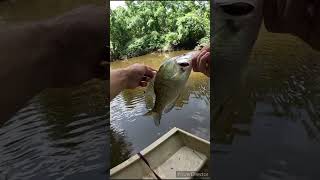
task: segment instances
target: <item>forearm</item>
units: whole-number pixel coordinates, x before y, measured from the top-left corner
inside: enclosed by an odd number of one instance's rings
[[[40,29],[47,28],[42,24],[30,24],[28,25],[6,27],[1,27],[0,34],[0,83],[1,81],[0,96],[1,101],[0,104],[1,108],[0,113],[0,123],[8,119],[30,99],[35,95],[45,88],[50,85],[51,78],[50,77],[52,64],[48,62],[46,56],[48,56],[48,50],[43,48],[48,41],[46,31]]]
[[[116,96],[123,90],[125,89],[127,81],[127,74],[125,69],[118,69],[116,70],[111,70],[110,73],[110,98],[111,100]]]

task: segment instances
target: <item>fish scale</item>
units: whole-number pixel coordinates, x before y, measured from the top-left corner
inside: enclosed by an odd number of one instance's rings
[[[149,83],[147,90],[153,90],[153,95],[155,99],[154,105],[151,111],[145,114],[147,116],[151,116],[157,126],[160,124],[160,120],[163,112],[168,113],[174,106],[188,79],[191,72],[192,66],[191,68],[191,63],[192,53],[187,54],[176,57],[170,58],[164,61],[152,82],[153,83]],[[146,93],[149,94],[151,93]]]

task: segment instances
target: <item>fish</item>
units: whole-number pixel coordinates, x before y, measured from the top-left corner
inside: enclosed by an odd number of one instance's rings
[[[252,49],[257,39],[262,22],[263,16],[263,0],[215,0],[214,9],[215,18],[213,19],[215,26],[214,34],[211,40],[214,44],[212,56],[213,72],[214,76],[212,92],[213,102],[210,108],[210,113],[212,118],[210,122],[211,128],[211,133],[214,137],[214,141],[219,142],[221,137],[226,138],[232,128],[233,123],[236,119],[234,113],[236,112],[244,106],[248,108],[246,103],[248,99],[247,92],[251,92],[247,89],[248,85],[247,79],[250,67],[248,65]]]
[[[260,0],[215,0],[215,15],[214,22],[216,29],[212,38],[212,41],[214,45],[212,55],[214,80],[213,81],[213,95],[214,99],[213,106],[213,113],[220,111],[221,108],[231,100],[235,99],[245,88],[248,71],[248,64],[252,49],[258,36],[263,16],[262,12],[263,8],[263,2]],[[218,116],[214,114],[214,119],[217,120]]]
[[[158,71],[147,87],[145,96],[146,104],[149,108],[152,107],[150,111],[145,114],[145,116],[151,116],[154,121],[156,126],[160,126],[160,121],[163,112],[167,113],[171,111],[175,105],[189,78],[192,68],[191,61],[193,56],[195,52],[191,52],[183,55],[170,58],[164,61],[161,65]]]

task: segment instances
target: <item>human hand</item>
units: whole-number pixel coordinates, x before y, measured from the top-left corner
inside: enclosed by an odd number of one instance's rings
[[[194,55],[192,59],[192,63],[193,71],[196,72],[201,72],[207,76],[209,77],[210,75],[210,61],[211,63],[210,56],[210,49],[211,48],[207,47],[205,48],[204,48],[199,52]]]
[[[140,86],[144,87],[148,85],[146,84],[155,76],[156,70],[148,66],[140,64],[134,64],[126,68],[125,69],[126,75],[126,79],[125,88],[128,89],[132,89]]]

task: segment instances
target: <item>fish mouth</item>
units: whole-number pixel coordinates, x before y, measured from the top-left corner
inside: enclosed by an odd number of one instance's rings
[[[191,62],[192,58],[195,53],[195,52],[191,53],[188,53],[180,56],[176,59],[176,63],[179,65],[180,69],[184,72],[188,70],[191,70],[192,69],[192,65]]]
[[[184,72],[190,69],[191,71],[191,63],[187,62],[180,62],[177,64],[181,67],[179,68]]]
[[[179,62],[181,63],[178,63],[181,67],[185,67],[190,66],[190,63],[186,62]]]

